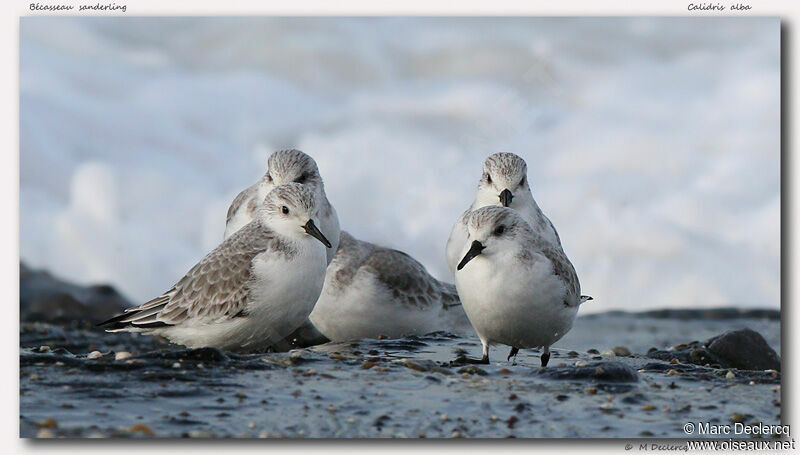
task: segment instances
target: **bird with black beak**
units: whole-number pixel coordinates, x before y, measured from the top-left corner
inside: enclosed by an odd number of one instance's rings
[[[505,207],[489,206],[471,212],[467,221],[468,240],[461,253],[462,258],[456,267],[455,282],[464,309],[483,346],[482,359],[461,358],[457,361],[468,363],[489,363],[489,347],[494,344],[504,344],[512,347],[509,359],[525,348],[542,348],[541,365],[546,366],[550,356],[548,348],[570,330],[580,305],[584,300],[580,294],[580,284],[573,266],[560,247],[554,246],[531,228],[518,212]]]
[[[510,208],[518,212],[529,223],[533,230],[537,232],[547,241],[561,249],[561,241],[552,223],[544,214],[539,207],[533,196],[531,186],[527,176],[527,164],[522,158],[512,153],[497,153],[487,157],[483,164],[483,171],[479,181],[474,201],[470,207],[455,224],[452,231],[446,249],[447,263],[453,273],[460,259],[459,255],[466,240],[466,219],[469,213],[479,208],[489,206],[500,206]]]

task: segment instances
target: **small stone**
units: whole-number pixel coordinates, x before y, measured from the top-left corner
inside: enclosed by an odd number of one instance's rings
[[[55,434],[51,429],[47,428],[41,428],[37,433],[37,438],[43,438],[41,439],[50,438],[54,438]]]
[[[656,408],[654,405],[650,404],[646,405],[644,405],[641,409],[644,411],[648,411],[655,410]]]
[[[172,368],[175,369],[179,369],[181,368],[181,364],[178,362],[176,362],[172,364]]]
[[[115,353],[115,360],[123,360],[128,358],[132,356],[131,352],[121,351]]]
[[[255,422],[251,422],[253,421],[249,422],[248,427],[250,429],[254,429],[256,426]]]
[[[678,364],[679,362],[680,361],[676,358],[672,358],[669,363],[675,365],[673,364]]]
[[[517,399],[517,395],[515,393],[511,393],[508,397],[509,400],[513,400]]]
[[[743,414],[739,413],[733,413],[731,416],[730,420],[733,422],[742,422],[745,420],[745,416]]]
[[[599,354],[599,351],[596,349],[590,349],[586,352],[589,354]]]
[[[486,376],[487,375],[486,371],[476,366],[472,365],[464,367],[463,367],[458,370],[459,373],[465,374]]]
[[[440,417],[441,421],[445,422],[445,421],[449,420],[448,415],[446,413],[442,413]]]
[[[732,371],[728,371],[726,375],[724,376],[728,379],[732,379],[736,377],[734,373]]]
[[[616,354],[611,350],[604,350],[600,355],[605,358],[615,358],[616,356]]]
[[[625,357],[631,356],[631,351],[627,348],[623,346],[617,346],[613,348],[612,349],[612,350],[616,356],[627,356]]]
[[[57,428],[58,426],[57,422],[53,419],[51,418],[47,418],[42,421],[37,423],[38,426],[44,428]]]
[[[514,373],[510,370],[506,368],[503,368],[497,371],[499,372],[497,373],[505,375],[511,374]]]
[[[92,351],[87,355],[87,359],[91,359],[90,360],[101,358],[103,356],[101,352],[97,351]]]
[[[667,371],[668,376],[669,375],[680,375],[680,372],[674,369],[671,369]]]
[[[575,351],[570,351],[567,353],[568,357],[572,357],[572,358],[580,356],[579,355],[579,353]]]
[[[154,433],[150,427],[146,425],[142,424],[137,424],[132,426],[127,430],[131,433],[135,433],[139,432],[148,436],[152,436],[155,434]]]
[[[597,393],[597,388],[593,386],[592,386],[585,388],[585,392],[592,395]]]
[[[43,345],[39,347],[38,351],[41,353],[47,352],[51,351],[51,347],[47,345]]]
[[[577,360],[575,364],[576,367],[583,367],[588,365],[588,363],[587,362],[582,360]]]
[[[369,369],[375,366],[375,363],[371,361],[367,360],[368,361],[363,362],[361,366],[361,369]]]

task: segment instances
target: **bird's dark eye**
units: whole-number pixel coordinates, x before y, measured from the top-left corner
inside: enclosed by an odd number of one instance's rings
[[[525,177],[523,176],[519,183],[519,186],[523,186],[525,183]]]
[[[283,214],[289,214],[289,208],[285,205],[281,207],[281,210]]]
[[[273,179],[271,175],[269,174],[267,174],[267,181],[270,183],[274,182],[273,181]]]
[[[494,230],[494,234],[498,236],[502,235],[505,231],[505,227],[504,225],[500,225]]]
[[[308,177],[308,174],[306,173],[304,173],[294,180],[297,183],[304,184]]]
[[[486,179],[487,183],[491,184],[492,182],[491,176],[487,173],[486,175]]]

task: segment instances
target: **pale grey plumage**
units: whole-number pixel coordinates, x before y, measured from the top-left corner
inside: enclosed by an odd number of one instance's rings
[[[160,334],[175,342],[193,347],[212,346],[227,349],[259,349],[298,327],[310,312],[323,284],[325,267],[325,241],[315,229],[312,216],[316,211],[316,194],[301,184],[292,183],[274,188],[259,207],[255,218],[199,261],[190,271],[165,293],[104,323],[108,331],[140,331]]]

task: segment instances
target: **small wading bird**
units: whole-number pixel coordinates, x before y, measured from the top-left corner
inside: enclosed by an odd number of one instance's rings
[[[316,163],[313,158],[299,150],[282,150],[271,154],[268,160],[268,169],[264,176],[257,182],[239,193],[232,202],[227,213],[224,237],[229,237],[253,220],[260,204],[264,201],[265,196],[275,187],[292,182],[304,185],[314,192],[318,202],[318,209],[319,229],[330,242],[332,246],[326,253],[328,264],[333,259],[338,247],[340,231],[338,216],[335,209],[330,203],[326,195],[323,182]]]
[[[290,345],[302,346],[330,341],[342,341],[383,336],[398,338],[405,335],[430,333],[437,330],[458,331],[468,330],[469,325],[453,285],[441,282],[432,277],[418,261],[403,252],[359,240],[345,232],[340,232],[335,210],[326,197],[322,178],[315,160],[299,150],[284,150],[272,154],[268,160],[269,169],[261,180],[238,195],[229,208],[225,236],[231,235],[252,218],[259,195],[275,185],[285,182],[301,183],[316,194],[320,203],[321,230],[336,248],[329,250],[329,265],[322,292],[309,319],[287,340]]]
[[[172,342],[192,348],[209,347],[238,351],[258,351],[270,347],[301,325],[311,312],[323,286],[326,266],[326,250],[332,246],[317,226],[313,216],[318,212],[316,195],[308,188],[298,183],[291,183],[274,188],[255,212],[255,219],[240,229],[207,255],[168,291],[147,303],[128,309],[122,314],[102,323],[109,332],[130,331],[163,336]]]
[[[496,153],[486,158],[483,165],[483,172],[479,182],[473,203],[463,214],[453,227],[446,248],[447,264],[454,273],[463,248],[466,242],[467,234],[467,222],[470,212],[485,206],[499,206],[508,207],[517,211],[526,220],[533,230],[541,235],[548,242],[561,248],[560,238],[553,224],[541,210],[533,197],[530,184],[527,175],[527,165],[523,159],[512,153]]]
[[[481,360],[463,359],[470,363],[489,363],[489,347],[494,344],[504,344],[512,347],[508,358],[515,356],[520,348],[543,348],[541,359],[542,366],[546,366],[550,356],[548,348],[570,330],[579,307],[587,299],[581,297],[579,280],[571,263],[561,249],[533,230],[530,226],[516,211],[504,207],[488,206],[471,211],[467,220],[467,242],[461,253],[461,258],[456,267],[456,285],[463,307],[483,346]]]

